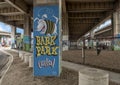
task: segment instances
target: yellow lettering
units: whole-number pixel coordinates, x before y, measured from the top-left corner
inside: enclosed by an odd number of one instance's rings
[[[58,48],[59,47],[52,47],[52,55],[57,55],[57,52],[56,52]]]
[[[39,41],[41,41],[39,36],[36,36],[36,45],[41,45],[41,42]]]
[[[50,48],[51,47],[45,46],[46,50],[46,54],[49,55],[51,55]]]
[[[41,48],[37,46],[36,48],[37,52],[37,56],[40,56],[41,54]]]
[[[59,54],[57,53],[57,49],[60,47],[56,46],[58,47],[55,46],[56,43],[55,42],[56,36],[36,36],[36,49],[37,57],[42,55],[46,55],[50,56],[51,55],[55,55]]]
[[[55,42],[56,36],[51,36],[51,45],[55,45]]]
[[[41,46],[41,55],[45,55],[46,54],[44,48],[44,46]]]
[[[50,37],[45,37],[46,43],[45,45],[50,45],[51,41],[50,43]]]

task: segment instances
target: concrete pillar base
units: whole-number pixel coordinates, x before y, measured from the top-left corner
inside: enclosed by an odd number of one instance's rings
[[[90,68],[92,69],[85,69],[79,72],[79,85],[109,85],[109,74],[101,70]]]
[[[30,56],[29,57],[29,67],[33,67],[33,55],[32,55]]]
[[[30,53],[26,53],[24,56],[24,63],[29,63],[29,57],[31,54]]]
[[[21,60],[24,60],[24,54],[26,53],[23,53],[22,57],[21,55]]]
[[[68,36],[67,35],[65,36],[64,34],[62,43],[63,45],[63,49],[61,50],[65,51],[69,49],[69,45]]]
[[[20,59],[23,55],[23,53],[19,52],[19,57]]]

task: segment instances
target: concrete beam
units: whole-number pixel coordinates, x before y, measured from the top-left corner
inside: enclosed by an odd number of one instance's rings
[[[34,0],[34,6],[36,5],[40,5],[43,4],[41,5],[45,4],[49,5],[50,4],[58,4],[59,0]]]
[[[97,24],[99,22],[70,22],[67,24],[91,24],[96,23]]]
[[[5,19],[5,17],[0,15],[0,21],[4,21]]]
[[[4,0],[0,0],[0,4],[2,2],[4,2]]]
[[[0,8],[0,14],[3,15],[7,16],[12,15],[14,15],[23,14],[16,9],[12,7],[8,7],[6,8]]]
[[[98,13],[102,12],[107,11],[109,10],[107,9],[95,10],[96,9],[91,10],[87,9],[89,10],[83,10],[85,9],[81,10],[80,9],[78,10],[68,10],[68,13],[84,13],[93,12],[97,12],[95,13],[100,12]]]
[[[8,2],[0,1],[0,5],[6,4]]]
[[[100,19],[100,22],[96,24],[91,25],[88,29],[90,30],[86,31],[86,34],[90,32],[89,31],[93,30],[98,26],[105,22],[107,20],[111,18],[111,17],[110,13],[107,17],[107,15]],[[85,34],[83,36],[79,36],[79,37],[83,37]]]
[[[24,25],[24,20],[18,20],[20,21],[16,21],[16,24]]]
[[[71,3],[67,3],[67,8],[68,12],[100,12],[110,10],[112,10],[114,5],[112,4],[114,3],[103,2],[105,3],[100,2],[102,3],[98,2],[100,3],[73,3],[69,2]]]
[[[97,19],[102,17],[69,17],[69,19],[92,19],[96,18]]]
[[[120,0],[114,0],[116,1],[114,5],[115,12],[116,11],[120,11]]]
[[[95,23],[99,22],[99,19],[94,19],[90,18],[88,19],[69,19],[69,23]]]
[[[24,15],[18,15],[14,16],[9,16],[7,17],[7,21],[15,21],[20,20],[24,20]]]
[[[18,10],[23,13],[28,13],[28,8],[25,2],[23,1],[25,0],[4,0]]]
[[[0,16],[0,21],[4,23],[18,27],[23,28],[23,23],[22,25],[19,21],[19,23],[14,21],[7,21],[7,18],[4,16]]]
[[[100,24],[99,22],[96,26],[95,25],[93,29],[94,29],[98,26],[105,22],[106,21],[111,18],[111,15],[107,16],[106,18],[102,18],[100,22]]]
[[[99,17],[104,16],[104,13],[97,13],[92,12],[88,13],[69,13],[68,16],[71,17]]]
[[[95,33],[95,35],[98,35],[106,32],[112,30],[111,26],[106,27],[109,29],[101,30],[100,31]]]

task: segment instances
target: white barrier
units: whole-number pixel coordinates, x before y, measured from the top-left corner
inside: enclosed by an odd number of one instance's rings
[[[109,74],[104,71],[96,69],[91,68],[87,68],[79,72],[79,85],[109,85]]]
[[[33,67],[33,55],[32,55],[30,56],[29,57],[29,67]]]
[[[19,57],[21,58],[23,55],[23,51],[19,51]]]
[[[29,56],[32,54],[30,53],[25,53],[24,56],[24,63],[29,63]]]
[[[21,60],[24,60],[24,63],[29,63],[29,67],[33,67],[33,53],[31,53],[23,51],[19,51],[19,58],[20,56]]]
[[[20,56],[21,60],[25,60],[24,59],[25,52],[21,52],[21,58]]]
[[[19,51],[19,56],[21,59],[22,60],[23,60],[24,54],[27,52],[23,51]]]

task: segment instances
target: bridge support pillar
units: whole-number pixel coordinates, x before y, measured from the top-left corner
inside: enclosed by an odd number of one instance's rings
[[[89,47],[89,48],[93,48],[93,44],[94,40],[93,41],[94,37],[94,32],[92,31],[91,30],[90,34]]]
[[[63,17],[62,24],[63,28],[62,26],[63,30],[62,29],[63,33],[63,38],[62,41],[63,39],[62,43],[63,47],[63,51],[70,49],[69,48],[69,35],[68,22],[68,14],[67,13],[63,13]]]
[[[11,25],[11,48],[16,48],[15,36],[16,32],[16,27]]]
[[[113,29],[114,35],[115,39],[114,37],[114,43],[113,41],[114,47],[113,45],[115,51],[116,50],[120,50],[120,11],[116,11],[118,12],[114,12],[113,15]]]
[[[31,22],[29,21],[31,21],[29,16],[27,15],[26,14],[24,21],[24,33],[23,44],[24,42],[23,50],[28,51],[32,50],[30,49],[31,47]]]

